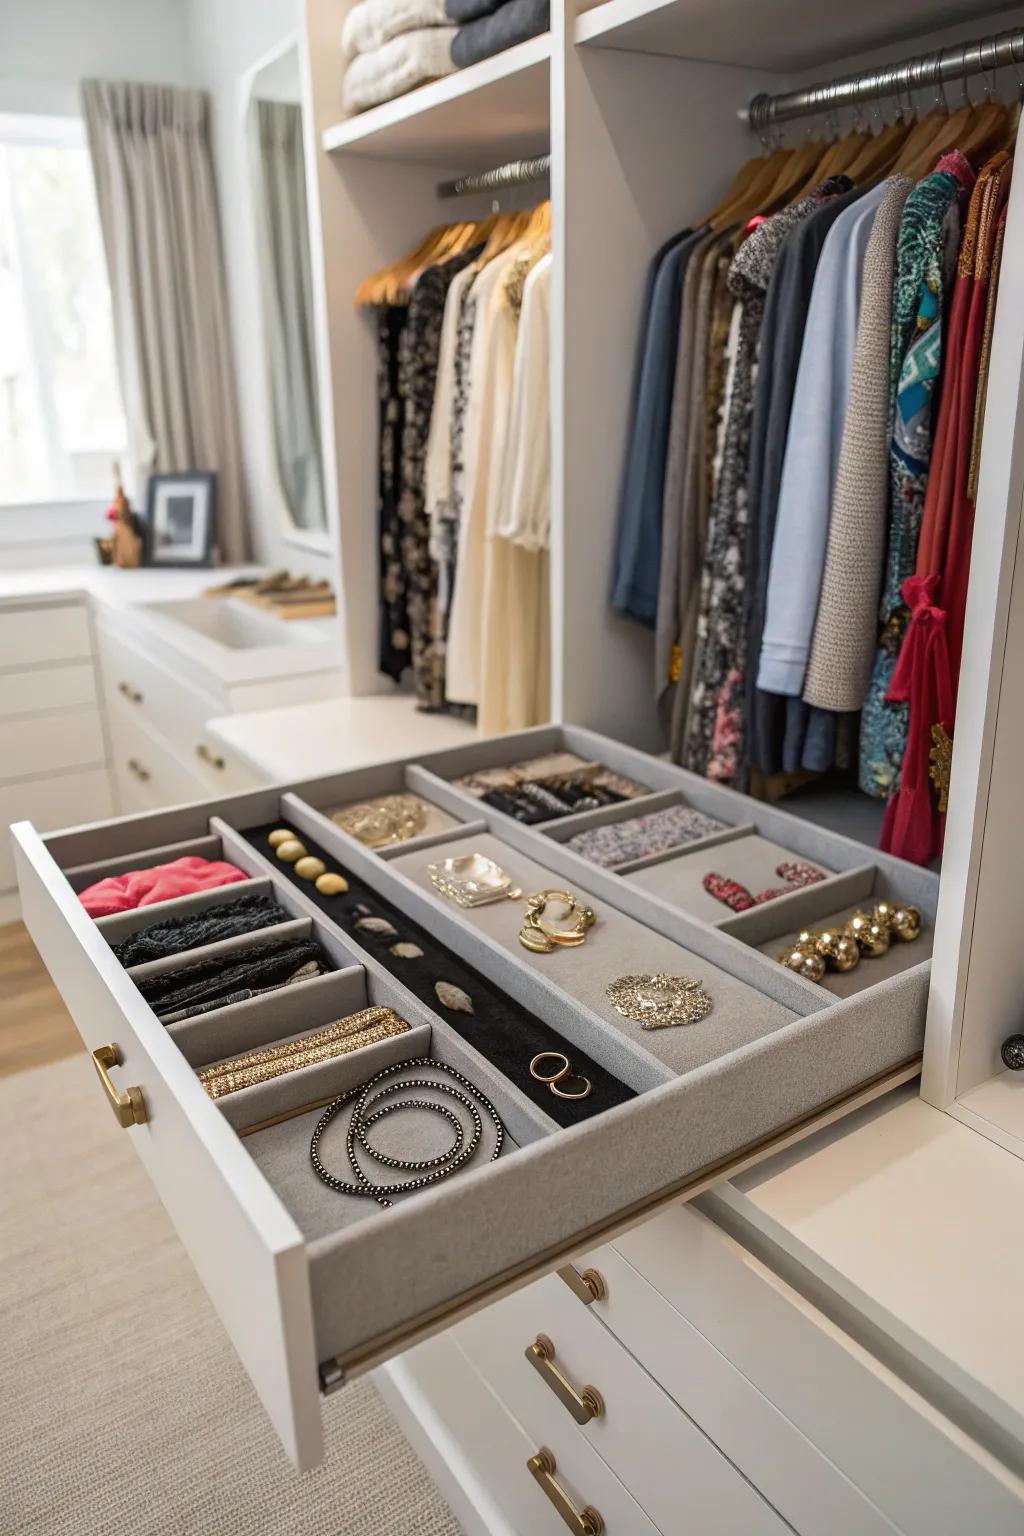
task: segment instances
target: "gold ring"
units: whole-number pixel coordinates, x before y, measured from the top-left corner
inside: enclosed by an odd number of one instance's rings
[[[582,1100],[587,1098],[592,1090],[592,1081],[584,1076],[573,1076],[571,1080],[585,1085],[583,1091],[575,1093],[567,1092],[558,1085],[562,1078],[549,1082],[550,1090],[554,1095],[566,1100]]]
[[[569,1059],[564,1053],[552,1051],[547,1051],[536,1054],[530,1064],[530,1073],[535,1079],[552,1087],[556,1083],[569,1076],[570,1072],[570,1064]],[[537,1070],[539,1063],[548,1059],[564,1062],[563,1067],[553,1075],[548,1076]]]

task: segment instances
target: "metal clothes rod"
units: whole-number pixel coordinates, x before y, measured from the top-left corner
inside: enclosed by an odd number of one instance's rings
[[[775,123],[824,112],[868,100],[903,94],[928,86],[939,88],[947,81],[956,81],[1004,67],[1024,65],[1024,28],[1016,28],[992,36],[913,57],[895,64],[813,85],[804,89],[775,95],[757,94],[739,114],[755,130],[762,130]]]
[[[454,197],[524,185],[546,179],[550,171],[550,154],[515,160],[480,173],[471,174],[437,185],[437,195],[443,198]]]

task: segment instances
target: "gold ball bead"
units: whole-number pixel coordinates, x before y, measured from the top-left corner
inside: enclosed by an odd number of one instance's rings
[[[840,942],[845,936],[841,929],[830,927],[819,932],[816,937],[815,946],[818,954],[827,960],[834,960]]]
[[[890,949],[891,937],[889,926],[877,920],[871,922],[858,941],[865,955],[872,958],[877,958],[883,955]]]
[[[883,925],[887,928],[891,928],[896,909],[895,905],[887,900],[881,900],[875,904],[873,913],[875,921]]]
[[[921,913],[915,906],[907,905],[896,908],[893,914],[892,923],[892,930],[895,936],[904,942],[911,942],[920,936],[922,925]]]
[[[845,928],[848,935],[859,942],[865,937],[875,920],[872,914],[858,909],[846,923]]]
[[[289,829],[281,828],[273,831],[269,836],[268,841],[271,847],[276,848],[284,843],[296,840],[294,832]]]
[[[804,929],[796,936],[795,945],[806,948],[814,948],[819,935],[817,930]]]
[[[325,873],[326,866],[322,860],[314,856],[307,855],[295,861],[294,870],[301,879],[314,880]]]
[[[824,959],[812,949],[798,944],[790,947],[780,955],[780,962],[789,969],[813,982],[820,982],[824,976],[826,968]]]
[[[843,933],[839,936],[833,953],[829,955],[829,960],[839,972],[847,972],[855,968],[859,963],[861,954],[858,942],[848,934]]]
[[[349,889],[349,883],[343,876],[335,872],[320,873],[316,881],[316,890],[323,895],[330,895],[341,894]]]
[[[279,860],[290,863],[294,863],[307,855],[307,850],[303,844],[293,837],[291,840],[280,843],[276,848],[276,855]]]

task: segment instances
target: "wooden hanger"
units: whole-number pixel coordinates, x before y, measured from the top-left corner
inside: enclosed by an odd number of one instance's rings
[[[720,219],[725,211],[744,197],[756,179],[770,175],[773,179],[784,160],[788,157],[791,151],[781,147],[769,153],[751,158],[738,171],[731,186],[714,210],[701,220],[699,227],[713,227],[716,220]]]
[[[884,125],[877,134],[869,135],[860,153],[845,172],[859,185],[871,184],[890,174],[895,168],[899,156],[909,136],[919,125],[908,124],[905,120],[898,119],[891,124]]]
[[[438,226],[429,232],[421,241],[414,251],[403,257],[363,280],[356,292],[355,303],[359,306],[373,305],[388,302],[383,296],[388,289],[395,274],[408,265],[419,261],[438,241],[442,233],[449,226]]]
[[[780,176],[802,151],[787,149],[761,162],[762,170],[747,186],[744,194],[719,210],[709,222],[710,229],[719,233],[737,224],[742,225],[759,212],[763,211]]]

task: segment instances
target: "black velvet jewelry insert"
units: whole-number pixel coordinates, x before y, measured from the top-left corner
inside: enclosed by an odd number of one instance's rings
[[[275,867],[275,871],[303,891],[327,917],[359,944],[561,1126],[571,1126],[635,1097],[635,1093],[574,1045],[515,1002],[374,891],[305,834],[294,833],[312,856],[322,859],[329,871],[341,873],[349,883],[349,891],[329,897],[318,892],[314,882],[297,877],[292,865],[278,860],[269,842],[270,833],[289,824],[279,821],[239,831]],[[560,1051],[569,1057],[574,1075],[590,1077],[593,1087],[588,1099],[572,1102],[559,1098],[529,1075],[529,1062],[542,1051]],[[435,988],[441,982],[467,993],[474,1012],[444,1006]],[[387,920],[390,930],[378,933],[356,924],[368,917]],[[396,945],[414,945],[423,952],[419,956],[393,953]]]

